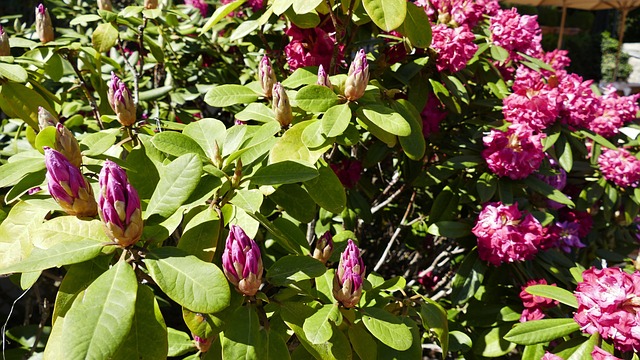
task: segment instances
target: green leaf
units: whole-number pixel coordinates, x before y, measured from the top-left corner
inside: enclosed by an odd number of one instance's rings
[[[333,334],[333,327],[332,322],[337,323],[341,316],[337,303],[335,304],[327,304],[320,308],[316,313],[309,317],[304,321],[303,328],[305,335],[310,342],[314,344],[321,344],[329,340]]]
[[[381,129],[391,134],[401,136],[409,136],[411,133],[411,125],[397,112],[383,105],[371,104],[358,108],[357,112],[358,116],[362,116]]]
[[[522,360],[539,360],[543,357],[546,352],[543,344],[538,344],[534,345],[531,345],[525,346],[524,350],[522,354]]]
[[[282,82],[282,86],[287,88],[294,89],[299,87],[305,85],[315,84],[318,78],[317,73],[319,67],[303,67],[297,69]]]
[[[505,325],[484,330],[473,343],[473,352],[478,355],[494,358],[502,356],[512,351],[517,345],[506,340],[502,337],[510,330],[511,326],[510,324],[503,324]]]
[[[303,14],[311,12],[315,10],[317,6],[321,4],[323,0],[293,0],[293,10],[298,14]]]
[[[348,328],[348,333],[349,339],[354,350],[358,355],[362,359],[377,359],[377,345],[375,341],[371,335],[366,329],[362,322],[359,322],[354,325]]]
[[[253,120],[261,122],[276,122],[275,115],[273,110],[262,103],[251,103],[241,111],[235,115],[236,119],[244,121],[251,121]]]
[[[81,220],[74,216],[63,216],[55,218],[40,225],[31,230],[30,238],[34,246],[43,249],[48,249],[55,245],[65,242],[93,241],[95,243],[106,243],[111,242],[110,238],[105,234],[103,224],[98,220]]]
[[[573,156],[571,147],[564,136],[561,136],[556,143],[556,152],[559,156],[558,161],[560,165],[567,173],[571,172],[573,165]]]
[[[148,101],[157,100],[162,98],[174,89],[172,86],[164,86],[151,89],[150,90],[140,91],[139,96],[139,101]]]
[[[111,358],[125,339],[132,325],[135,309],[137,286],[137,280],[134,272],[130,265],[124,261],[120,261],[113,267],[98,277],[84,292],[84,296],[77,298],[65,316],[60,339],[64,339],[64,348],[66,352],[62,358],[74,359],[87,358]]]
[[[273,10],[274,14],[278,15],[278,16],[282,14],[289,9],[292,5],[294,0],[274,0],[274,1],[271,7]]]
[[[178,243],[178,248],[185,251],[190,254],[193,255],[206,262],[212,262],[214,253],[211,249],[216,247],[218,242],[220,223],[217,213],[212,207],[206,207],[205,209],[193,217],[185,226],[183,234]]]
[[[432,33],[429,18],[423,8],[417,6],[411,2],[407,2],[407,11],[403,26],[401,29],[401,33],[408,37],[412,45],[418,48],[427,48],[431,45],[432,37]]]
[[[225,360],[255,359],[259,359],[261,354],[264,354],[266,350],[260,340],[260,322],[255,308],[251,306],[240,306],[234,313],[228,321],[235,326],[230,326],[224,331],[221,339],[222,345],[222,353]]]
[[[426,144],[424,136],[422,132],[422,120],[420,114],[410,102],[403,99],[401,99],[393,103],[394,109],[399,112],[409,124],[411,128],[411,132],[409,136],[399,136],[399,141],[405,154],[411,159],[418,161],[423,157],[426,150]]]
[[[259,212],[263,201],[264,197],[261,191],[257,189],[248,190],[246,189],[239,189],[235,191],[233,198],[229,201],[233,204],[250,213]]]
[[[197,155],[191,154],[184,154],[165,167],[159,183],[150,200],[145,212],[145,220],[155,213],[165,218],[169,217],[188,199],[199,183],[202,172],[202,164]]]
[[[97,156],[102,155],[115,143],[117,138],[116,131],[109,131],[107,130],[89,134],[84,137],[80,143],[83,155],[88,156]],[[44,132],[42,131],[37,136]],[[40,148],[39,146],[36,148]]]
[[[311,112],[325,112],[331,107],[337,104],[339,100],[337,95],[329,88],[321,85],[312,84],[304,87],[297,92],[295,99],[297,106],[306,111]]]
[[[309,195],[319,206],[326,210],[335,214],[341,213],[344,209],[346,205],[346,192],[342,184],[337,176],[329,166],[321,166],[318,170],[319,176],[313,179],[304,182],[304,185]]]
[[[323,133],[328,137],[335,137],[343,134],[346,130],[352,119],[352,113],[348,104],[342,104],[333,106],[326,111],[321,120],[322,128]]]
[[[451,238],[460,238],[471,235],[471,225],[467,223],[464,223],[456,221],[440,221],[430,225],[427,230],[429,234]]]
[[[298,14],[292,9],[294,8],[289,8],[284,15],[294,24],[298,27],[302,29],[311,29],[319,26],[320,22],[320,18],[317,12],[313,11],[308,13]]]
[[[580,329],[580,326],[571,318],[562,318],[560,319],[546,319],[529,321],[518,324],[504,336],[505,340],[522,345],[530,345],[547,342],[570,334]]]
[[[69,25],[72,26],[81,25],[86,26],[88,23],[97,21],[102,20],[102,17],[98,15],[94,14],[89,14],[85,15],[81,15],[74,18],[69,22]]]
[[[144,260],[150,275],[167,296],[181,305],[194,312],[211,313],[222,311],[229,305],[230,299],[229,285],[222,271],[214,264],[205,262],[177,248],[171,247],[162,247],[149,252]]]
[[[168,350],[167,357],[175,357],[189,353],[196,350],[194,342],[188,334],[184,332],[169,327],[167,328],[168,346]]]
[[[215,11],[205,24],[200,31],[200,35],[212,29],[217,23],[243,4],[247,0],[237,0],[219,7]]]
[[[293,161],[305,163],[311,166],[323,155],[330,146],[324,147],[317,150],[309,150],[302,141],[302,134],[306,128],[308,126],[314,122],[314,120],[309,120],[298,123],[286,131],[282,137],[280,137],[269,153],[269,161],[271,164],[284,161]]]
[[[0,63],[0,77],[7,79],[7,80],[19,83],[23,83],[27,82],[28,78],[28,74],[22,66],[15,64]]]
[[[31,230],[43,221],[46,215],[58,205],[52,201],[30,200],[28,201],[18,201],[10,210],[8,214],[0,224],[0,268],[4,268],[22,261],[29,256],[33,249],[33,245],[30,238]],[[43,203],[50,204],[50,207],[40,206]]]
[[[22,84],[14,82],[6,82],[2,84],[0,92],[0,107],[10,118],[20,118],[34,129],[38,129],[38,107],[41,106],[52,113],[56,113],[49,103],[36,91]]]
[[[460,331],[455,330],[450,332],[450,337],[449,339],[450,343],[449,350],[453,352],[468,352],[472,347],[472,341],[470,337],[466,334]]]
[[[600,341],[600,335],[596,332],[587,338],[583,336],[577,337],[563,343],[554,349],[557,355],[563,359],[572,360],[592,359],[591,353],[593,352],[594,348]]]
[[[574,294],[562,288],[556,286],[546,285],[534,285],[528,286],[525,290],[530,294],[552,299],[577,309],[578,307],[578,303],[576,298]]]
[[[155,135],[151,139],[152,144],[159,150],[167,154],[178,157],[187,154],[196,154],[204,158],[207,158],[203,150],[197,142],[189,136],[181,133],[170,131],[165,131]]]
[[[310,180],[317,177],[319,174],[315,168],[295,161],[282,161],[260,168],[251,178],[251,183],[258,185],[269,185],[290,184]]]
[[[2,188],[16,185],[21,179],[25,178],[28,174],[37,172],[45,169],[44,157],[39,153],[35,151],[30,151],[27,156],[18,160],[6,163],[0,166],[0,188]]]
[[[589,138],[594,141],[600,145],[613,150],[617,150],[618,148],[613,144],[609,141],[600,135],[592,133],[592,132],[585,130],[580,130],[579,133]]]
[[[480,198],[480,202],[483,203],[490,201],[493,197],[497,190],[498,186],[498,181],[497,177],[489,173],[483,173],[480,177],[476,183],[476,187]]]
[[[273,235],[275,240],[278,244],[282,246],[290,252],[297,254],[306,255],[310,253],[308,247],[301,247],[294,239],[290,239],[280,228],[276,226],[263,215],[258,212],[257,213],[249,214],[249,216],[257,221]]]
[[[269,283],[278,286],[286,285],[300,281],[318,277],[322,275],[326,270],[325,265],[319,261],[309,256],[287,255],[276,261],[267,271],[267,279]]]
[[[228,41],[236,41],[241,39],[248,35],[261,26],[260,21],[256,20],[246,20],[240,24],[232,34]],[[255,100],[253,100],[249,101],[244,101],[246,104]],[[225,86],[235,86],[233,85],[222,85]],[[205,100],[206,103],[206,97]]]
[[[466,256],[461,265],[453,280],[452,292],[451,294],[452,304],[461,305],[467,302],[476,292],[482,284],[484,277],[484,273],[488,267],[480,260],[476,251],[473,251]]]
[[[420,316],[422,320],[423,327],[435,333],[442,349],[442,353],[446,354],[448,350],[449,336],[447,313],[443,307],[438,303],[426,297],[422,299],[426,302],[420,306]]]
[[[225,107],[237,104],[246,103],[251,103],[257,100],[259,96],[254,91],[247,87],[242,85],[229,84],[227,85],[222,85],[211,88],[205,95],[204,100],[208,105],[215,107]]]
[[[505,62],[509,57],[509,53],[507,50],[500,46],[493,44],[490,48],[491,55],[496,61],[501,62]]]
[[[548,184],[541,180],[534,177],[529,177],[524,180],[525,184],[533,190],[545,196],[549,199],[568,206],[573,208],[575,205],[567,196],[557,189]]]
[[[103,23],[99,24],[93,33],[92,38],[93,47],[100,53],[104,52],[108,52],[116,43],[118,38],[118,30],[110,23]]]
[[[327,140],[323,134],[320,120],[314,120],[310,125],[306,127],[302,134],[301,138],[304,145],[311,149],[321,147]]]
[[[365,325],[372,335],[386,345],[395,350],[402,351],[409,349],[412,345],[413,337],[409,328],[402,321],[399,317],[397,317],[382,309],[374,308],[366,308],[366,314],[361,318]]]
[[[210,118],[206,118],[188,124],[184,129],[182,134],[190,138],[202,148],[208,158],[212,158],[216,155],[214,150],[216,142],[220,145],[225,137],[226,135],[226,126],[219,120]],[[159,134],[158,134],[151,139],[155,139]]]
[[[407,11],[407,2],[404,0],[363,0],[362,2],[367,13],[376,25],[383,30],[389,32],[399,27],[404,22]]]
[[[129,333],[113,358],[125,360],[146,360],[163,359],[167,357],[168,349],[168,342],[167,329],[161,312],[152,289],[144,285],[138,285],[137,294],[135,304],[135,313],[132,325]]]
[[[299,184],[286,184],[279,187],[274,193],[269,196],[275,203],[283,208],[290,215],[295,219],[305,223],[311,222],[314,218],[316,214],[316,206],[314,201],[304,189]]]

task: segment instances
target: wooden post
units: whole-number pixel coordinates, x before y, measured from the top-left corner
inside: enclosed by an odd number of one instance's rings
[[[613,82],[617,81],[620,58],[621,51],[625,28],[625,24],[627,16],[629,11],[629,7],[622,7],[621,10],[621,19],[618,28],[618,46],[616,56],[614,72],[613,77]]]
[[[557,45],[557,49],[562,49],[563,36],[565,27],[567,9],[566,4],[566,0],[563,0],[562,13],[560,29],[560,31]]]

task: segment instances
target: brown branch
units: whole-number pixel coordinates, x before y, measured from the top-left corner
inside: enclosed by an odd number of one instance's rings
[[[63,55],[71,65],[79,80],[81,86],[84,91],[85,96],[89,102],[93,113],[98,123],[100,129],[103,130],[104,126],[101,120],[101,116],[97,104],[96,100],[89,89],[88,85],[83,76],[81,72],[78,68],[76,63],[77,59],[68,54]]]

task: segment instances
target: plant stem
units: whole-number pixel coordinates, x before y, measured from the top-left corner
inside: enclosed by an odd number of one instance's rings
[[[101,116],[97,104],[96,100],[89,89],[88,85],[85,80],[81,72],[78,68],[76,63],[77,59],[68,54],[63,55],[71,65],[79,80],[81,86],[84,91],[85,96],[89,102],[100,129],[103,130],[104,126],[101,120]]]

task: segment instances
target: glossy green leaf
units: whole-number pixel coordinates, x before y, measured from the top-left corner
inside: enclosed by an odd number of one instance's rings
[[[191,123],[186,126],[182,134],[190,138],[201,147],[208,158],[213,158],[215,155],[215,145],[217,141],[219,147],[226,135],[226,126],[220,120],[209,118],[205,118]],[[152,138],[152,142],[157,136],[162,134],[158,134]],[[197,150],[195,153],[199,153]]]
[[[81,220],[74,216],[61,216],[48,221],[37,227],[31,229],[30,235],[32,244],[38,248],[47,249],[57,244],[65,242],[76,242],[88,240],[98,243],[106,243],[111,242],[110,238],[106,235],[101,221],[97,220]]]
[[[30,238],[31,229],[43,222],[46,215],[58,205],[54,202],[50,200],[46,203],[51,204],[51,208],[40,206],[38,205],[44,201],[38,200],[31,200],[27,201],[18,201],[10,210],[8,214],[0,224],[0,268],[4,268],[19,263],[29,256],[33,248]]]
[[[320,147],[325,143],[327,139],[323,134],[321,120],[315,120],[308,126],[304,130],[302,134],[301,139],[305,146],[311,149]]]
[[[283,87],[294,89],[304,85],[316,84],[317,79],[318,79],[317,75],[318,67],[302,67],[297,69],[282,82]]]
[[[352,346],[354,350],[358,355],[362,359],[377,359],[377,345],[371,334],[367,330],[362,322],[359,322],[354,325],[348,328],[348,336]]]
[[[383,130],[391,134],[401,136],[407,136],[411,134],[411,125],[397,112],[383,105],[369,104],[361,107],[357,110],[358,115],[364,117]]]
[[[262,103],[250,103],[249,105],[235,115],[236,119],[244,121],[249,121],[253,120],[261,122],[274,122],[276,121],[274,112],[271,108]]]
[[[292,161],[281,161],[261,168],[252,176],[251,180],[253,184],[262,185],[271,185],[288,184],[311,180],[319,175],[318,171],[314,168],[298,162]]]
[[[384,344],[396,350],[401,351],[409,349],[412,345],[413,337],[409,328],[403,323],[401,318],[395,316],[384,310],[376,308],[367,308],[362,318],[365,325],[372,335]]]
[[[205,24],[200,30],[200,35],[210,30],[219,22],[236,9],[243,4],[247,0],[237,0],[218,7]]]
[[[99,52],[107,52],[116,44],[118,37],[119,31],[110,23],[102,23],[97,26],[93,33],[92,38],[93,47]]]
[[[192,255],[193,255],[206,262],[212,262],[214,254],[212,248],[215,248],[218,242],[220,223],[217,212],[212,207],[206,207],[204,210],[194,216],[186,225],[182,235],[178,243],[178,248],[183,250]]]
[[[320,19],[319,15],[316,11],[312,11],[307,13],[299,14],[294,11],[293,8],[289,8],[284,14],[293,24],[302,29],[311,29],[320,26]]]
[[[236,41],[241,39],[248,35],[260,27],[261,25],[260,21],[256,20],[246,20],[240,24],[232,34],[228,41]],[[243,96],[246,96],[242,102],[247,103],[255,100],[249,101],[248,94],[243,94]],[[239,85],[221,85],[224,86],[241,86]]]
[[[292,217],[304,223],[312,222],[316,214],[316,206],[314,201],[304,189],[299,184],[286,184],[279,187],[274,193],[269,196],[275,203],[283,208]]]
[[[563,359],[572,360],[592,359],[593,358],[591,354],[596,346],[600,343],[600,337],[598,333],[595,333],[587,338],[583,336],[577,337],[565,342],[553,350],[555,353]]]
[[[84,15],[81,15],[74,18],[69,22],[69,25],[72,26],[81,25],[86,26],[88,23],[97,21],[102,20],[102,17],[98,15],[94,14],[88,14]]]
[[[38,107],[42,106],[51,113],[55,113],[55,111],[47,101],[38,92],[19,83],[15,82],[6,82],[2,84],[0,91],[0,107],[10,118],[20,118],[33,128],[38,130]]]
[[[271,164],[284,161],[294,161],[311,165],[315,164],[317,160],[321,157],[324,152],[328,150],[331,146],[327,146],[316,150],[309,150],[302,141],[302,134],[306,128],[308,126],[314,122],[312,119],[308,121],[301,122],[288,129],[282,137],[280,137],[269,153],[269,161]]]
[[[230,326],[224,331],[221,339],[222,345],[222,355],[224,359],[234,360],[247,359],[259,359],[261,354],[265,354],[265,345],[261,341],[259,332],[261,327],[258,316],[254,307],[246,306],[240,306],[228,320],[235,326]]]
[[[335,137],[343,134],[346,130],[352,119],[352,113],[348,104],[342,104],[333,106],[326,111],[321,120],[322,128],[322,132],[328,137]]]
[[[377,26],[383,30],[389,32],[399,27],[405,21],[405,17],[407,13],[407,2],[404,0],[362,0],[366,12]]]
[[[150,275],[167,296],[181,305],[194,312],[213,313],[221,311],[229,305],[230,297],[229,285],[222,271],[214,264],[205,262],[177,248],[171,247],[162,247],[149,252],[144,260]]]
[[[556,152],[559,156],[558,161],[560,165],[567,173],[571,172],[573,165],[573,155],[571,147],[564,137],[560,137],[557,142],[555,146],[556,146]]]
[[[293,4],[293,0],[274,0],[271,7],[273,10],[274,14],[278,15],[278,16],[282,14],[290,8]]]
[[[442,236],[450,238],[460,238],[471,235],[471,231],[472,227],[469,223],[465,223],[456,221],[441,221],[431,224],[426,231],[430,234],[438,236]]]
[[[556,286],[546,285],[534,285],[528,286],[525,290],[530,294],[552,299],[556,300],[564,304],[572,307],[578,309],[578,303],[576,298],[574,294],[569,291],[562,288]]]
[[[296,241],[285,234],[282,230],[260,213],[249,214],[249,216],[257,221],[265,228],[274,236],[274,240],[280,245],[292,253],[303,255],[309,254],[309,250],[308,247],[301,247]]]
[[[303,330],[308,340],[314,344],[321,344],[328,341],[333,334],[333,327],[332,323],[337,323],[339,318],[341,318],[341,314],[336,302],[336,304],[328,304],[323,306],[315,313],[304,321]]]
[[[117,138],[116,131],[102,131],[95,133],[89,134],[83,138],[80,144],[83,155],[88,156],[97,156],[102,155],[115,143]]]
[[[165,131],[155,135],[151,139],[151,143],[159,150],[170,155],[178,157],[187,154],[196,154],[202,157],[206,158],[207,156],[203,150],[203,148],[193,139],[185,134],[169,131]]]
[[[304,87],[297,92],[295,99],[297,106],[306,111],[311,112],[324,112],[338,103],[338,97],[330,88],[320,85],[312,84]]]
[[[184,332],[169,327],[167,328],[168,346],[168,357],[176,357],[196,350],[194,342],[188,334]]]
[[[346,192],[342,184],[337,176],[329,166],[322,166],[318,169],[319,177],[304,182],[304,185],[308,193],[315,202],[321,207],[330,212],[337,214],[342,212],[346,205]]]
[[[420,316],[422,320],[423,327],[433,332],[437,337],[443,353],[447,353],[448,349],[449,337],[448,323],[447,314],[444,308],[438,303],[428,298],[423,297],[424,302],[420,308]]]
[[[204,98],[204,101],[211,106],[216,107],[225,107],[237,104],[246,103],[252,103],[258,99],[259,95],[249,88],[242,85],[229,84],[227,85],[222,85],[214,87],[207,92]]]
[[[404,35],[408,37],[412,45],[418,48],[427,48],[431,45],[432,35],[429,18],[423,8],[417,6],[413,3],[407,1],[406,16],[401,31]]]
[[[44,157],[39,153],[35,151],[29,151],[28,155],[18,160],[6,163],[0,166],[0,188],[12,186],[16,184],[30,173],[34,173],[45,169]]]
[[[549,199],[557,202],[563,204],[567,205],[570,207],[575,207],[575,204],[564,194],[557,189],[546,183],[541,180],[534,177],[529,177],[524,180],[525,184],[533,190],[545,196]]]
[[[321,276],[326,270],[325,265],[319,261],[309,256],[287,255],[276,261],[267,271],[267,278],[268,282],[276,286],[287,285],[296,282]]]
[[[426,150],[426,144],[422,129],[422,119],[419,112],[415,108],[408,100],[401,99],[393,104],[394,109],[408,122],[411,128],[411,132],[409,136],[400,136],[398,138],[404,152],[410,159],[418,161],[423,157]]]
[[[303,14],[311,12],[315,10],[317,6],[318,6],[324,1],[322,0],[293,0],[293,10],[298,14]]]
[[[561,318],[559,319],[546,319],[529,321],[518,324],[504,336],[505,340],[522,345],[529,345],[547,342],[570,334],[580,329],[580,326],[571,318]]]
[[[169,93],[174,89],[172,86],[163,86],[139,92],[139,101],[150,101],[157,100],[162,98]]]
[[[21,66],[16,64],[0,63],[0,77],[1,77],[7,80],[19,83],[23,83],[27,82],[28,78],[28,74],[25,69]]]
[[[460,305],[466,303],[476,292],[482,284],[484,277],[484,273],[488,267],[478,257],[477,251],[473,251],[466,256],[453,279],[453,283],[451,296],[453,304]]]
[[[200,181],[200,177],[202,173],[202,163],[198,156],[193,154],[184,154],[165,167],[159,183],[150,200],[145,212],[145,219],[154,214],[158,214],[166,219],[173,214],[189,197],[195,189]]]

